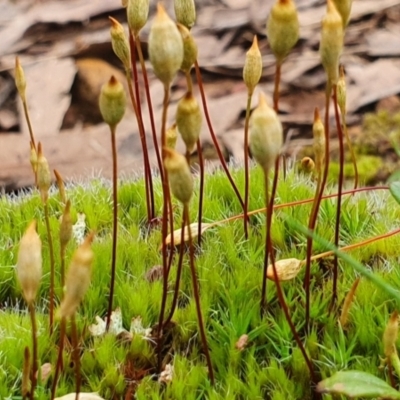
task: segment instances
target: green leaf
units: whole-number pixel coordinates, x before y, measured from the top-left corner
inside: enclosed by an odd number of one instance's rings
[[[341,371],[328,378],[318,383],[317,387],[317,391],[321,393],[332,393],[345,395],[351,398],[357,398],[361,397],[366,398],[376,398],[376,397],[388,399],[400,399],[400,392],[397,391],[384,381],[368,373],[360,371]]]
[[[400,181],[394,181],[396,182],[392,182],[389,187],[390,191],[390,192],[396,201],[396,202],[400,204]]]

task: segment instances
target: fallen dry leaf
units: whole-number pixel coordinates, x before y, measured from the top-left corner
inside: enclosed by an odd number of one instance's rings
[[[172,381],[173,375],[173,367],[171,364],[167,364],[165,367],[165,368],[161,373],[158,380],[161,383],[168,383]]]
[[[145,275],[145,279],[149,282],[154,282],[158,280],[161,280],[163,276],[163,266],[161,265],[156,265],[147,271]]]
[[[96,393],[79,393],[79,400],[105,400]],[[71,394],[63,395],[65,396],[55,398],[55,400],[75,400],[76,398],[76,393],[69,393]]]
[[[198,235],[198,231],[199,223],[197,222],[193,222],[195,223],[190,224],[190,231],[192,236],[192,240],[196,239]],[[174,246],[181,244],[181,234],[182,230],[178,229],[173,232],[173,240]],[[203,233],[209,228],[214,225],[212,224],[206,223],[202,223],[201,226],[201,233]],[[189,239],[189,233],[187,225],[185,228],[184,235],[184,242],[187,242]],[[170,234],[165,238],[165,242],[166,246],[171,244],[171,234]],[[162,249],[162,246],[160,246],[160,249]]]
[[[45,363],[41,366],[40,370],[41,384],[45,383],[51,374],[52,372],[52,365],[49,363]],[[36,371],[36,378],[38,378],[38,371]]]
[[[275,262],[276,271],[279,281],[285,281],[293,279],[298,275],[303,266],[303,262],[295,258],[290,258],[288,259],[283,259]],[[267,278],[271,280],[275,280],[275,278],[272,264],[270,264],[267,269]]]

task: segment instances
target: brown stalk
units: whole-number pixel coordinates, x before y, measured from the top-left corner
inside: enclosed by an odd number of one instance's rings
[[[62,371],[63,367],[63,356],[64,342],[66,326],[66,321],[64,317],[61,319],[60,328],[60,332],[59,345],[57,361],[52,384],[51,393],[51,400],[54,400],[56,394],[56,390],[59,376]]]
[[[137,121],[143,154],[143,158],[145,181],[146,206],[147,212],[147,220],[149,225],[154,216],[154,199],[151,198],[152,188],[151,173],[149,163],[147,146],[143,123],[140,106],[140,102],[138,90],[138,81],[134,48],[133,37],[130,31],[129,37],[131,50],[130,52],[131,56],[131,64],[133,65],[134,81],[136,93],[136,100],[132,87],[132,81],[131,70],[127,69],[125,71],[128,87],[130,97]]]
[[[200,186],[198,216],[198,245],[201,246],[202,232],[201,228],[202,222],[203,207],[204,191],[204,182],[205,178],[204,159],[200,139],[198,139],[196,144],[199,161],[200,182]],[[187,84],[187,92],[192,94],[193,90],[193,84],[191,76],[189,70],[185,73]],[[188,164],[190,167],[190,153],[187,157]]]
[[[34,400],[35,396],[34,396],[37,383],[37,374],[39,362],[38,359],[38,352],[37,331],[37,327],[36,318],[35,307],[33,302],[28,302],[28,308],[29,312],[31,321],[32,343],[32,362],[31,381],[30,400]]]
[[[266,280],[266,270],[265,265],[268,264],[268,252],[270,256],[274,275],[274,280],[276,284],[278,299],[295,340],[303,356],[309,370],[310,376],[313,383],[316,384],[317,382],[312,364],[306,352],[302,342],[291,318],[290,314],[277,273],[275,259],[270,231],[271,226],[273,205],[275,193],[274,186],[276,191],[276,183],[278,179],[279,163],[279,157],[277,157],[275,164],[275,170],[274,181],[271,196],[269,196],[268,181],[269,180],[268,173],[268,169],[264,170],[266,209],[266,236],[265,251],[264,272],[263,281]],[[263,307],[260,311],[265,311]]]
[[[182,219],[181,237],[180,246],[180,250],[177,271],[173,298],[170,312],[165,320],[162,325],[167,326],[170,321],[172,320],[174,312],[175,312],[179,295],[179,291],[181,276],[183,265],[183,258],[185,246],[184,243],[185,226],[187,225],[187,221],[185,219],[185,215],[183,212]],[[189,225],[187,229],[190,229]]]
[[[75,378],[76,382],[75,389],[76,395],[75,400],[79,400],[79,396],[81,385],[80,361],[79,346],[78,335],[75,316],[74,314],[71,318],[71,332],[73,351],[73,357],[75,365]]]
[[[190,266],[192,279],[194,299],[195,299],[196,309],[198,322],[203,349],[205,355],[208,368],[209,376],[212,386],[215,382],[214,373],[209,352],[207,340],[204,325],[201,309],[200,297],[199,294],[198,281],[195,268],[194,253],[194,248],[192,238],[191,230],[189,227],[188,231],[189,241],[189,246]],[[188,226],[190,227],[190,223],[189,208],[188,204],[184,204],[184,218],[187,222]]]
[[[220,148],[214,131],[212,125],[208,110],[203,84],[201,74],[200,68],[196,59],[195,65],[196,75],[199,88],[201,96],[203,108],[210,134],[215,147],[222,166],[235,193],[241,205],[242,209],[244,209],[244,204],[243,200],[231,175],[224,158]]]
[[[50,265],[50,288],[49,311],[49,317],[50,331],[50,335],[52,335],[53,331],[54,318],[55,286],[55,264],[53,244],[51,233],[49,217],[49,209],[47,200],[44,204],[44,212],[46,228],[48,240],[49,247]]]
[[[267,297],[267,277],[268,261],[269,253],[273,251],[272,244],[269,247],[268,243],[272,243],[271,234],[272,219],[274,206],[274,201],[277,187],[279,171],[279,155],[275,161],[274,178],[271,192],[271,196],[269,197],[269,170],[264,170],[266,205],[266,232],[265,253],[263,270],[262,283],[261,297],[260,306],[260,312],[262,316],[266,313],[267,303],[266,299]],[[272,263],[275,269],[275,258],[271,256]]]
[[[168,232],[168,215],[172,214],[171,200],[168,182],[168,172],[165,168],[162,182],[163,198],[162,230],[162,242],[163,244],[162,249],[163,271],[163,287],[161,305],[158,324],[158,330],[157,335],[158,341],[158,370],[161,370],[161,361],[162,330],[163,324],[168,288],[168,278],[170,267],[172,264],[172,257],[170,258],[170,262],[168,266],[167,248],[165,243]],[[167,114],[169,102],[169,95],[170,85],[164,84],[164,93],[162,117],[161,137],[162,151],[162,158],[165,159],[166,135]],[[171,243],[171,253],[173,248],[173,243]],[[170,220],[173,224],[173,219]],[[173,235],[171,237],[172,240]]]
[[[336,213],[335,230],[334,241],[335,247],[339,247],[340,221],[341,210],[342,202],[342,197],[344,174],[344,141],[342,128],[339,114],[339,110],[337,100],[337,86],[335,83],[333,86],[333,100],[337,130],[338,134],[339,144],[339,168],[338,189],[337,206]],[[333,263],[333,280],[332,295],[330,307],[332,311],[337,299],[337,291],[338,269],[338,257],[335,253]]]
[[[329,168],[329,116],[330,96],[332,89],[331,84],[328,82],[326,86],[325,101],[325,124],[324,122],[325,130],[325,161],[324,169],[319,190],[316,194],[316,199],[310,216],[308,228],[311,232],[314,232],[321,201],[327,180]],[[313,243],[312,237],[308,235],[307,240],[306,267],[304,282],[304,287],[306,295],[305,316],[305,323],[307,332],[309,328],[310,308],[310,285],[311,259]]]
[[[244,220],[244,227],[245,239],[248,239],[248,225],[249,217],[248,219],[249,197],[249,156],[248,152],[249,144],[249,124],[251,107],[252,93],[249,92],[247,99],[246,112],[244,134],[244,165],[245,181],[244,204],[243,210]]]
[[[112,153],[113,163],[112,167],[113,171],[112,185],[113,187],[113,222],[112,245],[111,270],[110,292],[109,297],[107,314],[106,331],[108,331],[110,325],[113,306],[113,300],[115,284],[116,264],[117,253],[118,221],[118,204],[117,181],[117,162],[116,135],[116,126],[110,126],[111,136]]]
[[[273,102],[273,107],[276,113],[278,113],[279,109],[279,98],[280,90],[281,70],[281,62],[277,61],[276,64],[275,76],[274,83]]]
[[[155,124],[153,109],[152,105],[152,101],[150,93],[148,77],[141,46],[140,39],[139,35],[136,35],[134,39],[140,63],[143,76],[145,90],[149,113],[152,133],[153,142],[155,150],[161,181],[163,178],[163,167],[158,142]]]

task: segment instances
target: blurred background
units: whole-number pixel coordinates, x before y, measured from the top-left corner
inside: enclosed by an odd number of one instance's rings
[[[109,34],[109,15],[126,25],[125,11],[118,0],[0,0],[0,187],[8,193],[33,184],[33,176],[29,162],[29,136],[21,105],[14,84],[15,57],[19,56],[27,78],[27,99],[36,140],[41,142],[52,169],[56,169],[68,180],[81,181],[83,176],[111,176],[110,134],[108,128],[101,120],[97,103],[101,85],[114,75],[124,83],[124,75],[119,61],[112,52]],[[393,148],[400,139],[400,2],[396,0],[354,0],[351,21],[346,31],[344,52],[341,59],[346,71],[348,90],[348,117],[349,131],[356,148],[363,182],[370,184],[384,181],[388,175],[399,167],[398,158]],[[192,32],[199,46],[199,61],[205,86],[212,123],[227,160],[239,162],[243,159],[243,131],[247,91],[241,77],[246,53],[256,33],[263,58],[263,75],[259,88],[271,99],[276,62],[269,49],[265,31],[265,24],[273,0],[196,0],[197,22]],[[285,153],[296,159],[311,154],[311,126],[315,106],[324,112],[325,75],[321,66],[318,52],[321,22],[327,3],[323,0],[296,0],[300,22],[300,40],[282,67],[280,115],[285,127],[286,142]],[[138,176],[142,166],[141,148],[136,121],[132,109],[128,108],[125,118],[118,128],[119,171],[122,176]],[[155,117],[158,133],[160,129],[163,88],[151,72],[151,65],[147,62]],[[186,82],[183,75],[177,75],[172,90],[169,123],[173,124],[176,102],[185,94]],[[202,143],[208,160],[215,163],[216,155],[204,120]],[[147,58],[147,37],[157,2],[152,1],[149,21],[141,33],[142,47]],[[149,147],[154,160],[147,105],[143,100],[142,107]],[[332,128],[332,157],[336,154],[336,129]],[[164,4],[173,19],[173,0],[165,0]],[[139,72],[139,83],[143,87],[142,76]],[[196,83],[195,94],[200,99]],[[352,172],[350,167],[347,172],[350,179]],[[255,94],[253,106],[258,102]]]

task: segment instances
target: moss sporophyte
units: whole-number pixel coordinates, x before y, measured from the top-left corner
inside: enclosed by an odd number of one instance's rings
[[[16,59],[15,80],[30,134],[26,152],[35,180],[35,189],[16,200],[6,196],[1,198],[0,221],[3,236],[0,240],[0,320],[0,398],[100,400],[105,399],[318,399],[325,393],[353,398],[400,398],[397,388],[400,370],[397,347],[400,274],[398,269],[400,184],[396,181],[389,186],[363,187],[357,171],[358,158],[352,149],[346,125],[347,96],[344,68],[339,69],[345,31],[350,18],[351,1],[328,0],[321,28],[320,56],[326,75],[325,105],[315,104],[315,114],[310,116],[313,138],[312,152],[301,161],[302,170],[282,161],[283,131],[279,109],[280,73],[301,32],[294,0],[277,0],[266,19],[267,46],[259,46],[262,37],[251,36],[243,61],[243,81],[248,93],[244,129],[244,169],[227,164],[219,147],[208,108],[196,41],[196,9],[194,0],[175,0],[176,22],[159,3],[149,29],[148,50],[150,64],[146,64],[139,37],[149,15],[149,1],[127,0],[123,5],[127,12],[128,28],[111,16],[111,43],[125,73],[128,91],[112,75],[102,88],[98,106],[111,135],[112,184],[94,178],[82,184],[65,185],[61,173],[55,169],[58,195],[51,188],[52,176],[45,154],[46,144],[37,142],[30,121],[26,93],[29,88],[21,63]],[[118,175],[116,136],[129,98],[135,115],[143,153],[143,178],[128,180]],[[204,119],[223,168],[211,173],[204,166],[200,136]],[[258,88],[263,76],[262,56],[268,52],[276,58],[276,70],[272,94]],[[161,120],[155,120],[147,70],[151,69],[164,93]],[[336,173],[330,158],[330,128],[329,110],[332,102],[339,145],[339,161]],[[353,189],[344,191],[345,136],[351,157],[355,180]],[[146,102],[157,164],[151,166],[142,108]],[[175,105],[169,100],[175,77],[181,73],[185,86]],[[199,175],[191,171],[193,152],[199,154]],[[251,110],[251,99],[257,89],[260,93],[258,106]],[[185,154],[177,152],[177,140],[182,138]],[[251,164],[247,145],[258,167]],[[147,99],[141,99],[142,85]]]

